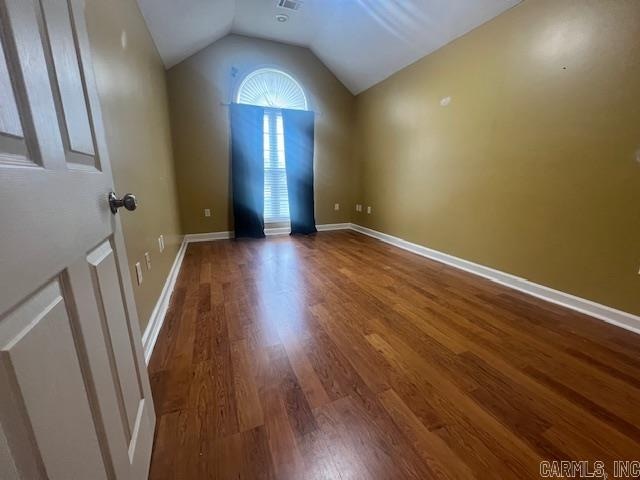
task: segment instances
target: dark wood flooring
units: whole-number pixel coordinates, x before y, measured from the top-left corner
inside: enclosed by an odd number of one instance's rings
[[[640,337],[620,329],[398,249],[355,232],[324,232],[308,238],[275,237],[258,241],[222,241],[192,244],[188,248],[168,313],[149,366],[158,419],[150,479],[318,479],[539,478],[540,460],[602,460],[612,475],[612,460],[640,460]]]

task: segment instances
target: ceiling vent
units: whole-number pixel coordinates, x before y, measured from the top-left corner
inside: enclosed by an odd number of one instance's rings
[[[295,0],[278,0],[277,6],[284,9],[295,11],[299,10],[302,4],[302,2]]]

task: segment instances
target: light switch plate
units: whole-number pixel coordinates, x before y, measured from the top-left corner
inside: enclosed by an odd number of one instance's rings
[[[146,262],[147,270],[151,270],[151,259],[150,254],[149,252],[145,252],[145,254],[144,254]]]
[[[160,235],[159,239],[158,237],[158,244],[160,253],[162,253],[164,249],[164,240],[163,235]]]
[[[137,262],[135,265],[136,274],[137,280],[138,285],[141,285],[143,280],[143,275],[141,266],[140,262]]]
[[[371,214],[372,212],[372,208],[371,206],[367,206],[367,214]]]
[[[204,209],[204,216],[206,217],[210,217],[211,215],[211,210],[209,208],[205,208],[207,209]]]
[[[340,205],[339,203],[335,203],[334,205],[334,209],[335,211],[339,211],[340,209]]]

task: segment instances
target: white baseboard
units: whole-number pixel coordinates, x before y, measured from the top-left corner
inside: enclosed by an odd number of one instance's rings
[[[233,238],[233,231],[222,231],[220,232],[215,232],[192,234],[188,234],[184,236],[184,243],[186,244],[190,243],[212,241],[216,240],[229,239]]]
[[[335,224],[329,224],[317,225],[316,227],[318,231],[323,231],[344,230],[353,228],[351,223],[337,223]]]
[[[350,229],[352,225],[351,223],[341,223],[337,224],[328,224],[316,225],[316,229],[319,231],[323,231],[342,230]],[[289,234],[291,230],[290,231],[290,226],[284,226],[286,227],[265,228],[265,235],[268,236]]]
[[[168,309],[170,300],[184,256],[186,249],[187,242],[183,239],[168,275],[158,300],[152,312],[148,323],[142,336],[142,340],[144,351],[145,362],[148,364],[159,333]]]
[[[635,315],[541,285],[537,284],[526,279],[481,265],[435,250],[380,232],[352,223],[351,229],[403,249],[465,271],[488,279],[492,281],[547,301],[593,317],[633,332],[640,335],[640,317]]]
[[[225,239],[230,239],[234,237],[234,231],[221,231],[219,232],[215,232],[192,234],[185,235],[185,242],[189,243],[211,241]],[[317,225],[316,227],[318,231],[322,231],[343,230],[352,228],[352,223],[338,223],[336,224],[325,224]],[[288,226],[281,227],[265,228],[264,231],[266,236],[282,235],[290,233],[290,227]]]

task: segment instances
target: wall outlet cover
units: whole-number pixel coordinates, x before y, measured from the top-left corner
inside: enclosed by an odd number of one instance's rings
[[[367,214],[371,214],[372,212],[372,208],[371,206],[367,206]]]
[[[204,216],[206,217],[210,217],[211,215],[211,210],[207,208],[205,209],[204,210]]]
[[[145,252],[145,254],[144,254],[146,262],[147,270],[151,270],[151,259],[150,254],[149,252]]]
[[[335,211],[339,211],[340,209],[340,205],[339,203],[335,203],[334,205],[334,209]]]
[[[142,284],[143,279],[143,275],[141,266],[140,262],[138,262],[135,264],[135,268],[137,280],[137,284],[140,285]]]

